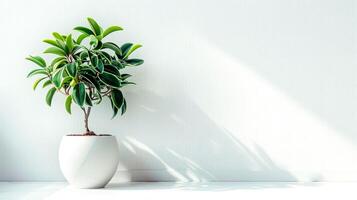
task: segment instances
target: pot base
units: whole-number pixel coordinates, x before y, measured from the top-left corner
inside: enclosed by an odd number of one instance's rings
[[[59,159],[61,171],[67,180],[73,187],[80,188],[103,188],[111,179],[115,173],[118,165],[119,159],[118,145],[115,136],[93,136],[79,137],[71,135],[72,136],[64,136],[62,139],[59,152]]]

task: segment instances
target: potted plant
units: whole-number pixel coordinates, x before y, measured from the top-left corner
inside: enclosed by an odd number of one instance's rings
[[[34,91],[41,82],[43,88],[49,87],[46,97],[46,103],[51,106],[52,99],[55,93],[62,93],[65,97],[65,110],[71,115],[71,107],[73,102],[83,110],[85,132],[81,134],[73,134],[65,135],[62,140],[60,145],[59,156],[60,167],[65,177],[70,184],[80,188],[99,188],[104,187],[110,180],[116,171],[118,163],[118,148],[115,136],[97,134],[89,129],[88,120],[93,106],[101,103],[103,98],[109,98],[113,112],[113,118],[120,112],[121,116],[126,112],[127,104],[121,90],[122,88],[133,83],[127,80],[131,75],[121,71],[127,67],[142,65],[143,60],[129,57],[135,50],[142,46],[138,44],[126,43],[120,46],[112,42],[104,41],[105,37],[114,32],[124,30],[118,26],[112,26],[104,30],[93,18],[87,18],[90,26],[88,27],[79,26],[74,28],[75,31],[79,32],[78,37],[73,37],[72,34],[64,35],[54,32],[53,39],[45,39],[44,42],[51,46],[43,52],[47,54],[53,54],[56,56],[48,63],[41,56],[29,56],[27,59],[37,65],[37,69],[32,70],[27,77],[41,75],[33,84]]]

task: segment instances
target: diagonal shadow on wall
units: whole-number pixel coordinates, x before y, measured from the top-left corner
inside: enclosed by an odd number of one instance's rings
[[[197,106],[190,99],[168,98],[161,97],[150,91],[140,90],[127,94],[130,104],[130,109],[121,128],[131,131],[125,133],[117,134],[121,155],[120,160],[122,168],[118,173],[118,178],[127,172],[131,181],[137,181],[249,181],[253,180],[260,181],[295,181],[294,176],[276,164],[264,151],[259,145],[253,144],[248,147],[230,132],[222,128],[213,121]]]

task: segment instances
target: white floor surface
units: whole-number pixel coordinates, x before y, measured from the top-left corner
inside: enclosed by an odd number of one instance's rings
[[[280,182],[220,182],[198,183],[149,182],[141,182],[109,184],[105,189],[76,189],[69,187],[66,183],[56,182],[0,182],[0,200],[38,200],[42,199],[55,200],[118,200],[129,200],[133,199],[142,200],[149,200],[153,199],[158,200],[172,200],[178,199],[185,200],[189,199],[204,200],[216,199],[225,200],[229,199],[260,200],[293,200],[297,199],[306,200],[311,199],[322,200],[327,199],[350,200],[357,200],[357,182],[336,182],[302,183]]]

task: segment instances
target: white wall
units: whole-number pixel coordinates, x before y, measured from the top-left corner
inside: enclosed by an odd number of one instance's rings
[[[135,55],[145,59],[145,65],[131,70],[136,86],[127,87],[124,92],[128,99],[128,113],[123,117],[111,120],[110,105],[106,102],[93,110],[90,120],[92,129],[99,133],[110,133],[117,136],[120,144],[121,160],[116,179],[127,180],[237,180],[242,181],[277,180],[284,181],[357,180],[357,121],[356,4],[351,0],[269,0],[226,1],[188,0],[165,1],[113,0],[89,1],[83,0],[39,1],[1,0],[0,5],[0,68],[0,180],[63,180],[57,161],[57,151],[62,134],[82,131],[82,112],[76,108],[73,115],[66,114],[63,104],[65,99],[59,95],[55,96],[52,108],[46,106],[44,100],[45,91],[31,91],[32,80],[24,78],[31,68],[31,64],[23,59],[29,54],[37,54],[47,46],[40,42],[54,31],[68,33],[74,26],[85,23],[85,17],[92,16],[104,26],[116,24],[123,26],[127,31],[113,35],[110,39],[119,43],[130,41],[142,43],[144,47]]]

